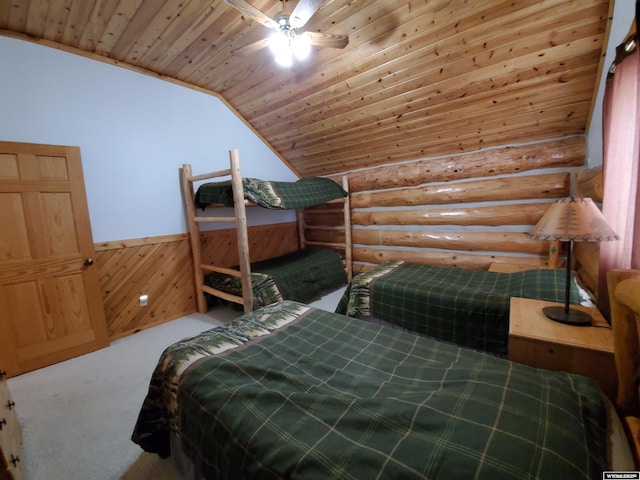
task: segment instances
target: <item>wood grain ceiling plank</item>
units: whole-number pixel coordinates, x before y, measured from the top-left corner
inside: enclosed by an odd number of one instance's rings
[[[61,42],[67,22],[68,15],[71,8],[72,0],[55,0],[50,2],[50,3],[44,29],[42,35],[43,38],[57,42]]]
[[[121,60],[125,59],[130,52],[138,47],[138,41],[140,37],[144,36],[151,23],[166,3],[165,1],[149,0],[143,0],[138,2],[138,7],[119,36],[116,43],[110,53],[111,57]]]
[[[446,102],[461,96],[467,96],[489,88],[498,92],[512,84],[534,76],[562,74],[572,68],[580,65],[570,59],[547,57],[545,62],[537,65],[537,71],[526,69],[526,65],[506,68],[506,64],[498,64],[492,69],[478,67],[470,70],[465,67],[469,64],[462,64],[451,77],[436,76],[437,80],[431,80],[432,76],[427,73],[423,76],[419,74],[407,79],[406,82],[399,82],[394,78],[390,80],[390,85],[375,90],[371,88],[368,92],[335,92],[331,101],[325,100],[323,105],[313,105],[310,100],[299,108],[296,116],[287,116],[277,110],[272,113],[280,122],[295,121],[302,125],[320,120],[326,117],[335,117],[343,113],[355,113],[355,109],[362,109],[364,104],[371,110],[385,109],[385,104],[398,108],[403,105],[414,105],[415,99],[428,100],[429,104],[439,101]],[[265,133],[277,133],[277,129],[273,132],[262,122],[268,118],[251,118],[255,128],[264,129]],[[599,51],[594,50],[589,58],[582,54],[581,60],[587,60],[596,65],[599,59]],[[570,67],[567,63],[574,63]],[[415,69],[421,71],[419,66]],[[456,69],[452,64],[451,69]]]
[[[187,4],[180,15],[176,17],[166,29],[162,36],[161,41],[156,42],[141,60],[145,64],[153,64],[154,69],[164,69],[184,50],[195,41],[208,26],[224,12],[223,4],[213,2],[209,0],[194,0]]]
[[[13,10],[18,7],[14,7],[13,2],[8,1],[0,2],[0,28],[5,29],[16,29],[17,26],[11,24],[11,17]]]
[[[222,92],[226,103],[237,110],[256,133],[266,139],[273,150],[299,173],[310,171],[330,173],[366,165],[479,149],[495,145],[585,132],[611,13],[608,0],[555,0],[512,2],[507,0],[466,1],[462,0],[327,0],[305,26],[311,31],[349,34],[351,43],[343,50],[317,48],[309,62],[286,71],[275,65],[267,48],[245,57],[231,56],[231,50],[268,36],[269,30],[246,18],[220,0],[51,0],[6,0],[0,3],[0,30],[22,33],[37,32],[42,38],[118,60],[214,92]],[[282,9],[282,2],[275,0],[248,0],[272,17]]]
[[[310,155],[321,152],[325,152],[337,146],[343,146],[355,148],[359,145],[368,145],[372,142],[378,143],[389,138],[394,139],[413,136],[418,134],[432,136],[442,135],[448,130],[455,130],[470,125],[481,126],[486,118],[500,116],[507,119],[516,112],[523,112],[534,117],[538,116],[538,111],[547,110],[560,104],[552,99],[547,101],[539,100],[545,97],[546,91],[527,93],[527,95],[537,95],[539,103],[532,105],[532,101],[515,97],[510,101],[506,99],[497,103],[468,103],[466,114],[455,107],[448,111],[444,110],[435,115],[430,112],[422,115],[418,113],[410,118],[404,118],[400,121],[389,120],[376,122],[375,134],[372,136],[370,127],[366,125],[356,130],[328,135],[307,143],[303,135],[292,143],[274,143],[274,147],[284,152],[297,151]],[[582,91],[582,102],[590,102],[589,84],[587,82]],[[573,114],[578,117],[586,112],[577,111]],[[557,95],[562,95],[563,90],[559,87]],[[575,101],[581,100],[577,97]]]
[[[397,109],[385,117],[381,112],[373,111],[368,117],[364,115],[358,125],[330,125],[331,119],[324,122],[320,131],[313,132],[301,127],[297,130],[298,136],[288,137],[280,137],[273,135],[273,144],[276,148],[284,149],[294,141],[298,150],[309,151],[315,143],[322,148],[334,142],[343,143],[350,139],[355,143],[367,141],[367,134],[361,135],[365,131],[370,132],[372,124],[375,124],[376,138],[384,133],[385,126],[395,132],[397,128],[410,128],[412,123],[428,123],[437,126],[445,120],[450,121],[460,118],[472,119],[472,114],[479,111],[480,115],[500,109],[505,110],[499,114],[508,114],[510,109],[527,110],[549,106],[545,104],[535,105],[549,97],[549,88],[553,90],[551,104],[555,104],[554,98],[565,101],[572,95],[582,94],[582,100],[590,100],[589,83],[583,81],[578,75],[572,83],[570,77],[565,77],[562,81],[548,81],[545,77],[516,84],[506,92],[500,95],[489,89],[481,91],[474,96],[462,96],[454,97],[447,102],[426,106],[422,108],[414,104],[410,110],[399,106],[389,106]],[[556,77],[559,80],[563,74]]]
[[[341,116],[331,115],[327,121],[306,122],[302,121],[292,136],[265,129],[266,134],[274,137],[273,143],[276,148],[289,141],[296,140],[296,134],[303,138],[297,138],[297,145],[303,148],[321,138],[325,142],[332,138],[342,138],[354,130],[368,129],[373,120],[378,128],[386,122],[394,122],[399,115],[404,123],[417,116],[435,117],[439,114],[450,116],[452,112],[460,108],[463,115],[469,115],[466,111],[475,101],[483,103],[499,101],[502,95],[512,95],[527,88],[536,89],[545,96],[549,93],[547,88],[561,84],[564,93],[575,84],[582,85],[581,75],[577,75],[576,82],[570,82],[576,75],[566,72],[593,72],[596,67],[587,63],[584,68],[583,57],[566,62],[551,75],[545,75],[532,70],[527,71],[516,81],[499,89],[493,89],[493,78],[500,80],[501,76],[486,75],[489,80],[473,82],[460,82],[459,88],[448,92],[428,91],[411,91],[403,95],[410,98],[404,100],[399,96],[378,103],[368,100],[367,107],[351,111]],[[550,71],[555,65],[542,65],[541,71]],[[506,72],[502,78],[514,78],[511,73]],[[384,117],[383,112],[388,110],[392,113]],[[395,115],[392,112],[401,112]],[[420,100],[410,100],[415,98]],[[411,108],[407,109],[408,104]]]
[[[233,69],[233,65],[243,64],[247,61],[231,55],[231,51],[235,49],[269,35],[270,31],[251,19],[243,17],[239,12],[229,5],[224,4],[218,16],[202,34],[198,41],[194,41],[181,56],[188,58],[188,62],[174,63],[170,64],[167,68],[176,73],[178,77],[187,81],[197,81],[199,85],[204,86],[219,93],[219,84],[202,79],[202,75],[220,68],[225,68],[225,77],[234,78],[233,83],[246,78],[237,74]],[[272,18],[279,10],[279,6],[270,1],[251,2],[256,7]],[[216,75],[216,80],[222,76]]]
[[[163,42],[161,37],[173,20],[180,17],[185,6],[189,2],[177,2],[168,0],[157,9],[153,8],[140,8],[136,15],[147,21],[142,28],[123,58],[125,62],[134,65],[150,67],[150,64],[145,64],[142,59],[152,47],[154,44]],[[161,4],[156,0],[156,3]],[[136,18],[135,16],[132,23]]]
[[[552,107],[545,110],[546,120],[540,121],[538,116],[525,112],[510,116],[497,117],[488,114],[480,128],[479,124],[452,124],[438,130],[417,127],[412,130],[410,135],[402,136],[398,135],[392,136],[376,135],[375,140],[361,144],[356,148],[346,140],[344,144],[308,155],[304,150],[296,155],[296,163],[302,165],[326,166],[331,164],[334,158],[340,158],[350,165],[357,159],[365,158],[360,154],[366,151],[366,157],[371,158],[373,154],[381,159],[389,157],[403,151],[424,152],[415,158],[427,155],[432,156],[431,149],[444,144],[452,151],[469,151],[469,140],[473,141],[472,151],[494,145],[494,138],[504,137],[505,133],[518,137],[520,131],[531,138],[542,132],[555,133],[554,137],[584,133],[583,118],[586,113],[576,114],[576,111],[587,111],[588,102],[570,106]]]
[[[424,29],[424,18],[416,15],[402,18],[402,29],[392,33],[387,46],[392,46],[395,55],[389,59],[384,58],[388,55],[386,47],[377,49],[369,58],[358,49],[359,62],[357,71],[353,62],[346,60],[350,64],[350,68],[345,70],[336,65],[334,70],[342,75],[338,83],[344,86],[348,81],[351,93],[365,83],[358,78],[363,75],[374,84],[381,78],[388,76],[391,71],[394,75],[408,68],[419,70],[415,63],[416,58],[422,61],[421,56],[437,61],[437,66],[432,69],[439,72],[444,60],[453,60],[455,56],[468,58],[471,54],[468,50],[471,42],[465,40],[465,33],[455,33],[455,24],[464,21],[458,16],[446,22],[442,20],[435,21],[439,28]],[[277,90],[271,89],[273,95],[256,94],[254,89],[235,96],[231,90],[229,94],[234,96],[238,108],[252,118],[258,117],[263,112],[274,111],[281,115],[277,105],[270,96],[277,95]],[[465,11],[466,17],[477,23],[475,27],[481,29],[476,32],[466,34],[480,38],[474,42],[482,47],[482,38],[486,38],[491,32],[502,31],[480,20],[487,17],[486,12],[478,7],[477,11]],[[269,105],[262,112],[253,110],[249,114],[250,106],[243,104],[243,95],[259,97],[261,104]],[[304,85],[296,85],[298,98],[312,105],[314,91],[303,90]],[[317,86],[317,92],[325,92],[329,78]],[[438,55],[433,55],[433,43],[443,43],[438,48]],[[518,11],[525,19],[530,18],[530,10]],[[260,86],[265,91],[269,91],[269,84]],[[407,35],[407,31],[421,32],[414,35]],[[510,18],[512,22],[516,21],[515,15],[511,13]],[[406,55],[397,55],[397,52],[406,52]],[[414,44],[425,47],[413,48]],[[543,20],[548,24],[548,18]]]
[[[445,140],[440,143],[433,143],[412,149],[406,148],[400,149],[396,147],[393,151],[384,154],[362,150],[358,150],[358,156],[349,158],[335,157],[328,162],[324,159],[319,160],[309,159],[296,163],[305,176],[324,175],[329,175],[364,169],[402,162],[413,161],[417,159],[438,157],[449,154],[453,151],[460,153],[470,153],[493,147],[504,146],[504,132],[499,132],[491,135],[485,135],[481,142],[476,137],[462,140],[454,143]],[[533,143],[559,137],[557,129],[547,129],[536,130],[532,132],[530,128],[520,130],[509,130],[509,137],[513,144],[522,143]]]
[[[235,71],[224,63],[242,63],[241,59],[230,57],[233,42],[239,31],[244,29],[241,25],[232,22],[236,14],[228,9],[220,11],[221,15],[213,18],[211,23],[172,61],[164,69],[177,77],[184,80],[210,89],[218,92],[218,86],[214,83],[209,83],[200,77],[201,73],[210,70],[215,70],[219,72],[218,68],[225,68],[225,72],[229,72],[229,76],[217,74],[218,78],[232,78],[234,82],[243,77],[237,75]]]
[[[571,105],[553,106],[547,106],[541,111],[510,111],[506,113],[491,109],[478,118],[463,120],[444,122],[434,126],[426,122],[416,123],[411,127],[400,129],[377,130],[375,136],[370,137],[368,141],[358,141],[349,136],[342,142],[324,149],[319,148],[314,151],[308,149],[300,150],[303,157],[310,157],[318,155],[328,156],[347,151],[365,147],[384,154],[385,148],[397,148],[399,142],[403,142],[404,147],[411,145],[420,145],[441,139],[449,139],[453,142],[458,138],[465,135],[474,136],[481,139],[488,132],[496,130],[505,130],[506,126],[515,130],[519,125],[524,126],[530,129],[534,127],[541,128],[545,125],[559,120],[563,122],[570,120],[580,122],[580,118],[587,114],[588,99]],[[583,133],[583,130],[575,133]]]
[[[429,78],[433,76],[441,80],[435,83],[434,91],[441,90],[443,84],[452,83],[439,72],[442,67],[442,60],[432,55],[421,56],[417,54],[407,59],[402,66],[377,73],[370,72],[347,80],[350,88],[335,92],[331,100],[344,111],[351,111],[359,102],[363,95],[369,93],[369,89],[392,97],[395,91],[402,91],[403,86],[408,92],[413,92],[416,87],[415,83],[422,84],[429,82]],[[541,39],[537,44],[533,45],[526,41],[521,42],[522,46],[514,48],[510,45],[488,51],[482,39],[475,46],[466,44],[465,51],[469,54],[457,53],[460,49],[453,44],[451,50],[443,51],[442,55],[450,55],[447,59],[447,72],[452,78],[470,70],[478,72],[478,67],[487,61],[484,57],[490,57],[494,63],[499,64],[523,53],[550,46],[547,39]],[[293,109],[291,105],[303,104],[302,110],[312,111],[318,117],[317,111],[327,110],[326,95],[316,96],[310,94],[305,97],[304,102],[290,104],[288,110],[301,123],[306,123],[305,118],[299,116],[302,111]],[[277,116],[283,123],[291,119],[273,104],[273,109],[260,112],[253,110],[249,115],[255,127],[262,130],[261,116],[270,111],[270,118]],[[396,90],[390,90],[382,79],[389,77],[390,70],[393,71],[392,88]],[[513,35],[507,34],[497,38],[496,43],[500,44]],[[559,38],[565,41],[571,38],[572,32],[562,35],[561,29]],[[246,111],[245,105],[236,104],[241,111]],[[314,101],[316,97],[325,103],[319,105]],[[403,83],[402,78],[406,76],[411,83]],[[535,31],[542,29],[542,25],[534,25]],[[331,111],[332,116],[340,112]],[[589,34],[591,29],[583,33]],[[381,81],[384,87],[380,87]]]
[[[30,0],[29,5],[25,28],[25,32],[36,37],[42,37],[45,27],[49,5],[48,0]]]
[[[234,98],[234,104],[241,105],[245,94],[253,98],[260,99],[262,104],[266,101],[273,100],[273,94],[287,94],[282,96],[290,101],[300,100],[310,93],[308,88],[319,82],[326,86],[336,81],[332,77],[345,71],[345,66],[353,68],[353,59],[348,62],[349,51],[361,48],[361,44],[352,39],[357,37],[352,27],[343,23],[329,26],[320,30],[329,33],[348,33],[350,37],[350,44],[343,50],[327,48],[318,48],[313,51],[310,59],[303,64],[295,65],[290,69],[284,69],[276,65],[271,54],[268,50],[261,51],[251,57],[252,65],[251,75],[246,77],[249,84],[243,89],[235,82],[229,82],[222,90],[218,86],[219,91],[229,98]],[[380,3],[369,2],[363,8],[370,12],[374,12]],[[359,29],[368,31],[363,24]],[[273,108],[277,108],[279,104],[275,103]],[[379,34],[369,33],[373,37]],[[243,112],[248,116],[248,111]]]
[[[60,37],[56,41],[73,47],[86,49],[86,45],[81,46],[80,42],[84,32],[93,28],[93,23],[92,13],[95,6],[95,1],[86,4],[82,2],[72,1],[67,9],[65,21],[63,25],[63,30]]]
[[[130,24],[131,20],[144,0],[120,0],[117,7],[109,20],[102,36],[99,41],[96,49],[96,53],[115,59],[114,52],[115,46],[121,39],[124,33]]]
[[[343,24],[333,28],[337,31],[349,31],[350,45],[343,51],[334,51],[330,49],[314,52],[312,62],[290,72],[280,70],[280,75],[273,79],[257,75],[251,79],[253,88],[244,91],[235,86],[229,89],[225,94],[234,98],[238,107],[252,117],[257,116],[272,106],[274,111],[284,108],[296,101],[307,101],[313,103],[313,95],[337,86],[343,86],[346,81],[355,81],[359,72],[366,71],[368,66],[384,57],[387,45],[398,45],[404,35],[396,27],[396,23],[402,25],[403,30],[411,28],[412,18],[404,8],[398,7],[399,11],[404,13],[388,12],[385,16],[395,15],[394,21],[386,23],[392,29],[385,32],[377,31],[375,26],[385,20],[376,20],[371,27],[363,19],[357,27],[350,28]],[[365,12],[358,12],[353,15],[354,19],[357,14],[370,18],[375,18],[375,12],[380,8],[372,1]],[[290,89],[286,100],[274,98],[283,87]],[[412,10],[413,14],[417,16],[421,12]],[[357,53],[357,62],[352,56]]]
[[[99,50],[100,46],[100,42],[108,28],[110,22],[117,10],[119,5],[119,0],[102,0],[94,3],[93,8],[91,8],[89,18],[78,42],[78,47],[86,51],[95,52]],[[82,11],[78,13],[82,16]]]

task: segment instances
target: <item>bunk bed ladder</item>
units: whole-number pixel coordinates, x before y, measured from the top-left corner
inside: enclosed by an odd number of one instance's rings
[[[253,297],[251,281],[251,271],[248,251],[249,247],[246,211],[239,162],[239,154],[237,150],[229,151],[230,159],[230,169],[193,176],[190,164],[183,164],[181,174],[182,184],[186,205],[192,253],[197,299],[198,312],[203,313],[207,311],[206,293],[243,305],[244,312],[249,314],[253,309]],[[200,236],[199,223],[235,223],[238,237],[238,248],[240,273],[237,270],[214,266],[203,263]],[[234,217],[206,217],[197,215],[194,197],[195,192],[194,182],[220,177],[231,176],[234,195]],[[225,273],[241,278],[242,297],[226,293],[208,286],[204,284],[205,271]]]

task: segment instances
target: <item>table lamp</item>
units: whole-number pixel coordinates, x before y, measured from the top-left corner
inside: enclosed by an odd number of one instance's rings
[[[529,234],[529,237],[536,239],[567,242],[566,269],[565,303],[563,307],[556,306],[543,307],[543,312],[548,318],[563,323],[573,325],[588,325],[592,322],[589,314],[579,310],[570,308],[571,262],[573,242],[596,242],[620,240],[620,238],[608,224],[599,209],[590,198],[583,198],[567,197],[556,201],[552,204]]]

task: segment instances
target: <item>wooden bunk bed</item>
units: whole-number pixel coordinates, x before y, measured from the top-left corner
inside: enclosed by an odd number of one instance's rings
[[[183,164],[181,171],[181,180],[186,206],[186,213],[190,236],[196,286],[198,311],[202,313],[208,309],[206,294],[234,303],[242,305],[246,314],[254,310],[254,290],[247,220],[246,207],[258,205],[268,208],[288,209],[292,208],[279,198],[275,201],[270,198],[264,198],[246,194],[251,188],[241,174],[239,152],[234,149],[229,152],[230,168],[205,174],[193,175],[190,164]],[[344,251],[344,257],[341,263],[348,282],[351,278],[351,235],[348,184],[347,176],[342,178],[342,195],[338,198],[319,201],[318,203],[334,203],[338,202],[342,204],[344,222],[343,226],[329,226],[317,227],[306,225],[302,213],[303,208],[315,203],[308,198],[298,201],[288,201],[292,205],[301,205],[297,210],[299,251],[309,248],[320,248]],[[239,262],[237,266],[232,268],[207,264],[202,261],[202,247],[200,241],[200,226],[206,223],[225,223],[236,224]],[[305,240],[305,231],[314,228],[336,229],[344,232],[344,243],[312,241]],[[209,185],[225,185],[226,190],[219,195],[220,202],[201,202],[197,197],[200,192],[196,188],[196,183],[213,180],[219,183]],[[208,285],[204,279],[212,273],[222,274],[240,280],[240,291],[228,291]],[[199,214],[200,209],[206,207],[233,206],[233,216],[207,216]],[[280,257],[287,261],[299,261],[297,256]],[[289,189],[287,182],[273,182]],[[249,179],[257,183],[272,184],[256,179]],[[332,180],[320,179],[334,184]],[[230,178],[230,182],[219,181]],[[276,288],[271,280],[271,288]],[[289,182],[292,186],[298,182]]]

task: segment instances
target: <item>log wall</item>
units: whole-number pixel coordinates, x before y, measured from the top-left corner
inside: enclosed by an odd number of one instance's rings
[[[538,221],[553,200],[570,195],[575,184],[575,173],[584,167],[586,156],[585,138],[576,136],[537,144],[500,148],[461,155],[437,158],[352,172],[348,173],[352,208],[354,272],[364,271],[385,260],[398,259],[476,269],[488,269],[492,261],[534,265],[547,265],[549,242],[529,239],[527,233]]]

